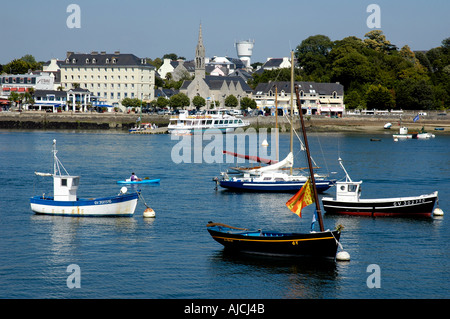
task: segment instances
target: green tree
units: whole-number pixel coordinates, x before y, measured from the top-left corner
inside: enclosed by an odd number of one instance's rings
[[[400,81],[399,82],[396,89],[396,103],[398,108],[414,110],[425,110],[434,108],[434,99],[432,87],[424,80],[419,80],[411,79],[407,78]]]
[[[190,105],[190,99],[183,93],[179,93],[172,96],[169,101],[169,105],[174,108],[176,108],[188,106]]]
[[[226,97],[224,102],[225,104],[225,106],[230,107],[236,107],[238,104],[238,100],[234,95],[230,95]]]
[[[156,102],[156,106],[159,108],[164,108],[169,104],[169,100],[166,98],[162,96],[161,96],[157,98]]]
[[[379,52],[388,52],[397,50],[396,46],[391,44],[386,38],[386,37],[381,30],[373,30],[365,34],[365,38],[364,42],[367,46],[367,47]]]
[[[370,85],[367,91],[366,96],[366,105],[368,109],[389,109],[393,107],[395,102],[391,93],[387,88],[379,84],[377,85]]]
[[[13,102],[15,107],[19,101],[20,97],[18,93],[14,91],[12,92],[11,92],[8,98],[8,100],[12,102],[12,104]]]
[[[20,59],[16,59],[3,66],[3,71],[10,74],[26,74],[30,68],[30,65],[26,62]]]
[[[246,110],[249,108],[254,109],[257,107],[256,102],[252,99],[248,97],[243,97],[241,100],[241,109]]]
[[[198,109],[205,106],[206,104],[206,102],[204,98],[200,96],[195,96],[192,100],[192,104]]]
[[[140,99],[136,98],[130,98],[126,97],[128,98],[124,98],[121,102],[122,105],[126,107],[140,107],[144,104],[143,103]]]
[[[328,62],[328,57],[329,53],[332,48],[333,43],[328,36],[322,35],[314,35],[316,36],[311,36],[301,42],[300,46],[297,46],[295,55],[301,68],[303,68],[304,72],[308,75],[312,75],[319,78],[325,75]]]

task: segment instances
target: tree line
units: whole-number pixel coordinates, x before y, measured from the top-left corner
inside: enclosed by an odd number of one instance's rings
[[[340,82],[345,89],[344,102],[347,108],[353,109],[358,108],[379,109],[443,110],[450,105],[450,37],[443,40],[442,45],[425,52],[414,52],[406,45],[399,49],[388,41],[381,30],[374,30],[367,33],[363,40],[353,36],[332,42],[326,35],[319,35],[311,36],[301,42],[296,49],[295,56],[300,67],[296,72],[296,80],[320,82]]]

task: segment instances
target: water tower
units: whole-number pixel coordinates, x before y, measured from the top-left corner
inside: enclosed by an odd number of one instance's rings
[[[235,43],[235,45],[237,52],[238,57],[245,65],[248,69],[250,66],[250,61],[254,44],[254,40],[247,40],[243,41],[240,41]]]

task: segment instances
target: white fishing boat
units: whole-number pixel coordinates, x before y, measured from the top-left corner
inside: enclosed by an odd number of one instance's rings
[[[191,134],[195,132],[204,132],[210,129],[215,129],[225,133],[232,132],[236,129],[246,127],[250,125],[249,121],[245,121],[241,119],[230,115],[221,110],[214,109],[206,111],[206,113],[201,115],[189,115],[187,110],[181,110],[179,116],[173,117],[169,120],[168,131],[171,134],[176,134],[180,135]]]
[[[429,217],[432,215],[433,209],[438,196],[438,192],[416,196],[390,198],[360,199],[362,181],[355,182],[351,179],[342,163],[342,161],[339,157],[339,163],[346,175],[345,181],[336,182],[336,198],[327,197],[323,197],[322,201],[324,209],[328,214],[353,215],[358,216],[397,216],[418,217],[416,216]]]
[[[30,198],[31,210],[37,214],[59,215],[78,216],[131,216],[135,213],[139,192],[127,193],[127,187],[122,187],[119,194],[115,196],[94,198],[77,198],[77,192],[79,184],[80,176],[69,175],[64,167],[57,157],[56,140],[53,140],[53,148],[54,170],[53,174],[49,173],[41,173],[35,172],[36,175],[53,177],[53,184],[54,196],[35,196]],[[60,171],[63,170],[64,174]]]

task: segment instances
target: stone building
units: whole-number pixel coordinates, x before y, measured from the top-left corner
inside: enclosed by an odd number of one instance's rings
[[[221,107],[225,106],[225,100],[229,95],[233,95],[240,101],[241,97],[252,97],[252,90],[242,78],[236,76],[232,77],[228,76],[206,76],[205,57],[205,48],[203,44],[202,32],[202,28],[200,24],[199,34],[194,63],[195,63],[195,78],[191,81],[184,81],[180,89],[180,92],[186,94],[191,100],[196,96],[202,96],[207,102],[206,108],[210,108],[212,106],[214,101],[219,101]]]

